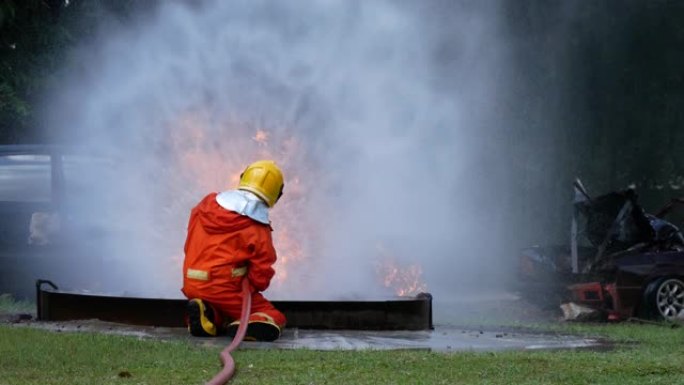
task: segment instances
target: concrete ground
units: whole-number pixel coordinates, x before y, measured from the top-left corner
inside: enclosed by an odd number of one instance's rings
[[[286,328],[280,339],[272,343],[244,342],[240,348],[275,348],[279,349],[350,350],[372,349],[377,350],[400,349],[421,349],[442,352],[471,351],[496,351],[508,349],[556,349],[603,348],[606,344],[600,340],[576,336],[537,332],[519,326],[558,321],[557,311],[542,311],[513,296],[504,294],[483,298],[433,303],[435,324],[434,330],[406,331],[309,330]],[[202,345],[222,347],[230,343],[230,337],[204,338],[191,337],[184,328],[167,328],[124,325],[93,320],[86,320],[62,322],[40,322],[13,317],[5,317],[5,321],[17,327],[33,327],[63,332],[94,332],[126,335],[167,340],[188,340]]]
[[[492,330],[444,325],[436,325],[434,330],[426,331],[367,331],[345,330],[338,331],[318,330],[285,329],[280,339],[272,343],[243,342],[241,348],[311,349],[316,350],[361,350],[368,349],[377,350],[418,349],[442,352],[471,351],[498,351],[508,349],[530,350],[539,349],[559,349],[600,348],[605,344],[600,340],[575,336],[512,330]],[[227,346],[231,341],[230,337],[203,338],[191,337],[184,328],[161,328],[115,324],[94,320],[61,322],[24,322],[13,324],[17,327],[33,327],[61,332],[91,332],[126,335],[142,338],[150,338],[166,340],[187,340],[203,345],[220,347]]]

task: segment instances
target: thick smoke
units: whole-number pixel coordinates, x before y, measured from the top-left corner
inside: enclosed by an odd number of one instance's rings
[[[496,106],[504,93],[506,51],[501,44],[498,9],[492,2],[433,2],[331,1],[293,2],[216,0],[203,2],[163,2],[155,12],[132,23],[103,30],[95,43],[79,51],[75,59],[83,68],[68,78],[51,118],[53,126],[66,133],[64,141],[81,145],[102,160],[79,173],[91,182],[84,184],[78,206],[87,208],[80,220],[93,234],[93,252],[101,259],[99,284],[91,290],[180,297],[182,251],[189,211],[206,193],[235,187],[236,175],[251,161],[270,156],[283,166],[286,178],[285,197],[271,212],[277,248],[281,254],[277,276],[288,275],[269,289],[269,298],[358,298],[394,295],[383,284],[377,266],[390,260],[401,266],[422,265],[422,279],[434,296],[458,296],[468,284],[486,278],[490,289],[500,277],[502,245],[496,241],[504,226],[488,207],[502,191],[486,172],[497,159],[490,127],[500,121]]]

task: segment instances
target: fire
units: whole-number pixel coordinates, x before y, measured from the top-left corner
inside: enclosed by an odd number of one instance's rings
[[[178,195],[177,209],[191,207],[206,193],[231,189],[237,186],[242,171],[247,164],[258,159],[273,159],[282,167],[286,177],[284,193],[284,197],[271,212],[271,217],[274,228],[273,239],[278,256],[278,260],[275,267],[276,275],[272,283],[272,287],[282,287],[287,280],[289,285],[295,285],[303,283],[288,280],[295,268],[307,258],[302,241],[296,235],[311,234],[310,228],[301,215],[308,190],[297,174],[299,172],[309,172],[297,166],[302,163],[302,152],[298,140],[291,136],[280,138],[263,128],[255,129],[248,124],[231,122],[218,129],[215,122],[203,114],[196,111],[188,114],[174,123],[171,130],[170,147],[171,159],[168,172],[172,173],[173,190],[181,190]]]
[[[167,191],[173,198],[165,209],[169,212],[178,213],[178,221],[186,222],[189,211],[205,194],[235,188],[239,181],[240,174],[248,163],[261,159],[274,159],[283,169],[285,176],[284,198],[270,212],[274,230],[272,234],[278,258],[275,267],[276,273],[270,287],[286,292],[302,292],[308,289],[306,276],[312,255],[317,255],[317,247],[321,240],[320,226],[314,223],[306,215],[313,183],[319,175],[314,162],[307,162],[305,149],[295,136],[282,134],[288,129],[268,130],[262,127],[257,128],[244,122],[217,122],[211,116],[195,111],[176,121],[170,126],[170,137],[164,150],[170,156],[164,168],[170,182]],[[379,245],[379,261],[376,273],[381,277],[380,284],[400,296],[413,296],[428,289],[422,280],[422,267],[416,264],[401,264],[398,260]],[[182,258],[172,258],[172,264],[181,266]]]
[[[267,145],[267,143],[269,136],[268,132],[261,130],[258,129],[252,139],[260,145]]]
[[[300,244],[290,232],[289,227],[284,227],[275,234],[274,244],[277,245],[278,259],[276,267],[277,273],[274,279],[274,285],[281,285],[288,279],[291,267],[304,259],[304,254]]]
[[[272,214],[275,229],[273,233],[275,247],[278,255],[278,259],[275,266],[276,273],[272,285],[276,287],[282,287],[287,283],[290,287],[297,286],[301,289],[305,282],[289,279],[297,267],[302,265],[308,258],[308,244],[303,243],[303,237],[310,239],[315,233],[315,228],[304,220],[302,214],[306,210],[302,206],[306,204],[307,190],[296,175],[288,176],[284,188],[284,196],[288,197],[278,204]]]
[[[414,296],[422,292],[427,292],[427,286],[422,280],[422,267],[418,264],[401,265],[395,258],[388,254],[381,244],[378,248],[381,255],[376,271],[381,278],[382,283],[384,287],[392,289],[397,296]]]
[[[227,182],[239,178],[240,172],[235,170],[234,163],[226,160],[226,154],[216,147],[211,145],[212,139],[201,119],[188,116],[180,120],[171,135],[171,154],[175,163],[174,171],[180,179],[181,186],[190,186],[191,191],[213,191],[222,190],[229,186]]]

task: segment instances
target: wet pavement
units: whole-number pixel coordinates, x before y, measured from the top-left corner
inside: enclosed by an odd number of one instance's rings
[[[598,340],[567,336],[515,332],[489,331],[459,328],[448,326],[437,326],[431,331],[372,332],[364,331],[335,331],[288,330],[274,346],[278,348],[287,349],[304,348],[318,350],[382,350],[415,349],[443,352],[462,351],[493,351],[511,349],[520,349],[525,350],[540,349],[585,348],[597,347],[603,344]]]
[[[534,331],[530,328],[496,325],[520,325],[558,322],[555,313],[542,312],[521,302],[515,297],[498,297],[491,299],[466,302],[435,303],[435,330],[411,331],[308,330],[291,328],[285,329],[280,339],[272,343],[243,342],[241,349],[259,349],[263,348],[329,350],[385,350],[414,349],[441,352],[521,350],[556,349],[604,349],[607,344],[599,339]],[[94,320],[87,320],[60,322],[42,322],[21,320],[11,323],[17,327],[33,327],[61,332],[92,332],[133,336],[141,338],[188,341],[208,346],[223,347],[230,343],[230,337],[204,338],[191,337],[184,328],[173,328],[125,325]]]
[[[482,330],[477,328],[436,325],[434,330],[426,331],[367,331],[345,330],[336,331],[320,330],[285,329],[280,339],[273,343],[243,342],[240,348],[251,348],[333,350],[387,350],[412,349],[442,352],[471,351],[496,351],[512,349],[521,350],[600,348],[606,344],[598,339],[576,336],[517,330]],[[32,327],[60,332],[94,332],[166,340],[183,340],[207,346],[223,347],[230,343],[230,337],[202,338],[191,337],[184,328],[167,328],[125,325],[92,320],[62,322],[25,322],[15,323],[16,327]]]
[[[404,331],[320,330],[286,328],[280,339],[272,343],[243,342],[240,349],[300,349],[323,350],[425,350],[445,353],[468,351],[477,352],[511,350],[543,350],[579,349],[602,350],[610,349],[614,346],[610,341],[583,336],[544,332],[544,325],[557,325],[561,318],[560,308],[541,309],[512,294],[503,292],[484,293],[479,292],[462,298],[445,301],[437,297],[433,301],[434,330]],[[185,328],[156,327],[120,324],[95,320],[61,321],[34,321],[29,314],[0,314],[0,322],[15,327],[29,327],[61,332],[85,332],[124,335],[147,339],[156,339],[170,341],[184,341],[204,346],[223,348],[231,342],[230,337],[198,338],[190,336]]]

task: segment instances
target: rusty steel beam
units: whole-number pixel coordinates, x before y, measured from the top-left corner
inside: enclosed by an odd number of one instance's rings
[[[426,293],[422,293],[417,296],[383,301],[273,301],[274,305],[289,319],[287,327],[309,329],[386,330],[428,330],[433,328],[432,317],[432,296]],[[51,281],[39,280],[36,282],[37,308],[37,319],[48,321],[60,321],[84,319],[94,319],[125,324],[170,327],[183,327],[186,301],[182,299],[172,299],[125,297],[85,294],[59,291]]]

